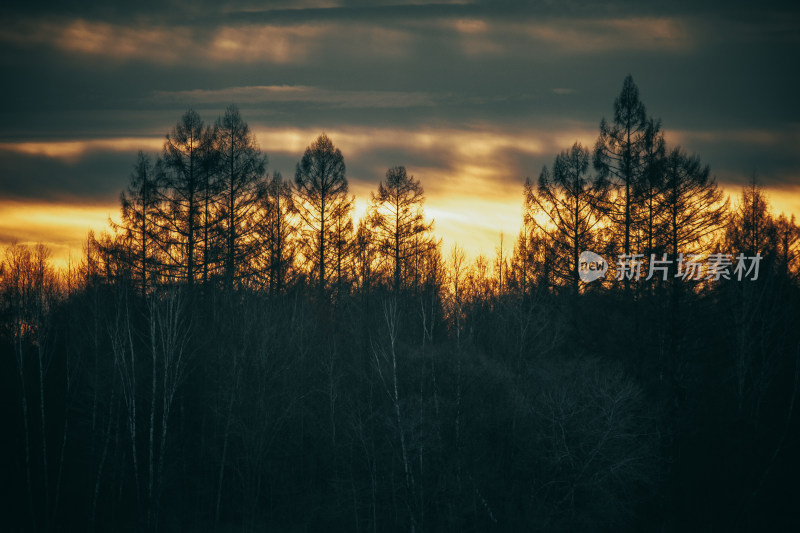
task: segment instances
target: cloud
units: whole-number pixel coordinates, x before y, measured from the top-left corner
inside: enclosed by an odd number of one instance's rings
[[[158,154],[165,134],[189,105],[211,122],[231,103],[238,103],[270,160],[270,167],[291,176],[304,148],[324,130],[344,152],[351,186],[362,207],[388,166],[401,164],[422,180],[440,234],[468,245],[474,236],[490,254],[500,228],[510,234],[519,218],[521,183],[577,140],[592,147],[601,116],[609,118],[624,75],[633,73],[649,113],[663,118],[668,142],[700,155],[723,184],[736,188],[756,169],[769,189],[795,195],[800,178],[796,60],[798,48],[797,9],[779,12],[768,6],[699,9],[685,0],[657,6],[625,0],[599,4],[583,1],[532,3],[518,0],[402,5],[395,1],[319,0],[269,2],[267,10],[245,0],[224,3],[145,0],[116,11],[95,0],[79,0],[79,4],[4,8],[0,28],[3,71],[10,83],[0,84],[0,196],[39,205],[46,201],[72,205],[116,205],[117,194],[126,184],[138,149]]]
[[[135,152],[93,151],[74,157],[62,158],[58,156],[49,157],[41,152],[34,154],[9,151],[0,151],[0,167],[3,171],[0,175],[0,199],[12,199],[20,201],[55,202],[74,204],[107,204],[115,201],[121,191],[126,185],[135,160]]]
[[[0,27],[0,41],[20,46],[48,46],[70,54],[106,58],[113,61],[146,60],[161,64],[169,64],[177,62],[193,48],[193,33],[191,29],[177,26],[165,27],[149,24],[135,26],[80,19],[68,20],[51,20],[27,19],[12,21]]]
[[[325,32],[324,28],[306,25],[284,27],[268,25],[219,26],[210,29],[201,27],[162,24],[152,21],[143,21],[132,23],[116,23],[78,18],[69,20],[27,19],[4,25],[0,30],[0,40],[19,46],[48,46],[69,55],[103,59],[113,62],[145,61],[162,65],[174,65],[182,62],[203,60],[214,65],[224,62],[251,63],[256,61],[282,64],[301,60],[308,54],[311,44]]]
[[[691,46],[692,40],[688,25],[678,18],[658,17],[604,18],[599,19],[563,17],[509,19],[500,17],[436,17],[428,19],[413,18],[412,11],[398,11],[399,18],[385,18],[381,11],[362,10],[367,20],[301,18],[283,23],[231,22],[237,18],[222,16],[218,21],[200,24],[163,22],[158,19],[139,19],[122,22],[82,18],[26,18],[8,21],[0,27],[0,41],[19,46],[49,46],[69,55],[98,58],[114,62],[144,61],[161,65],[175,65],[186,61],[207,67],[228,64],[266,63],[279,65],[317,62],[321,58],[341,57],[369,59],[382,58],[407,58],[423,49],[444,50],[453,46],[467,57],[521,54],[543,47],[567,54],[594,55],[616,50],[684,50]]]
[[[709,165],[720,181],[737,186],[746,184],[755,171],[766,186],[778,188],[783,188],[800,184],[800,165],[798,165],[796,147],[800,145],[800,125],[789,125],[771,129],[749,128],[706,129],[690,130],[667,130],[665,135],[669,147],[681,146],[691,153],[696,153]]]
[[[485,245],[492,249],[501,230],[507,235],[516,234],[520,222],[521,188],[526,174],[537,173],[542,164],[552,162],[552,154],[593,133],[588,126],[555,131],[549,129],[503,130],[485,124],[466,129],[449,128],[338,127],[325,131],[345,156],[351,188],[362,210],[389,166],[403,165],[421,181],[426,193],[429,216],[436,218],[437,233],[451,243],[458,241],[476,255]],[[80,206],[90,200],[99,206],[114,206],[117,195],[126,185],[138,149],[158,152],[163,138],[86,139],[62,142],[39,141],[0,144],[0,161],[8,170],[0,180],[0,188],[8,197],[38,205],[45,201],[58,201],[61,206]],[[252,124],[257,140],[270,158],[270,170],[282,170],[289,178],[306,147],[322,132],[321,128],[267,128],[260,124]],[[36,240],[32,225],[25,222],[27,229],[17,232],[16,238],[23,241]],[[82,226],[70,232],[70,242],[79,242],[87,228]],[[17,214],[5,231],[7,236],[14,234],[13,228],[23,223]],[[52,241],[67,239],[62,235]]]
[[[446,247],[458,241],[472,255],[492,253],[502,231],[509,246],[516,236],[521,220],[522,184],[526,176],[536,177],[542,165],[551,165],[555,155],[577,140],[590,147],[597,135],[594,123],[573,123],[558,129],[547,127],[516,128],[477,124],[467,128],[342,127],[327,129],[327,133],[344,154],[352,193],[356,195],[359,212],[364,210],[369,198],[389,166],[403,165],[421,181],[426,193],[426,214],[436,221],[436,234],[445,238]],[[0,189],[27,205],[38,206],[47,200],[54,201],[76,218],[72,223],[31,214],[37,221],[20,218],[25,209],[2,213],[7,223],[0,231],[6,240],[62,242],[78,243],[84,238],[88,225],[78,223],[87,200],[97,206],[85,220],[99,220],[99,212],[116,215],[116,196],[126,184],[137,148],[159,151],[162,139],[150,138],[89,139],[60,143],[46,142],[4,143],[0,148],[0,161],[8,171],[0,181]],[[252,125],[256,138],[270,158],[270,170],[280,170],[290,179],[296,163],[304,150],[323,130],[315,127],[268,128],[258,123]],[[799,211],[796,173],[793,185],[778,183],[775,175],[766,175],[766,189],[773,198],[776,209]],[[739,184],[745,182],[746,175],[713,168],[725,190],[735,196]],[[728,137],[745,141],[765,138],[758,132],[727,132]],[[685,131],[678,138],[688,143],[687,150],[694,151],[693,131]],[[694,137],[708,143],[716,140],[712,132],[700,131]],[[61,228],[53,236],[47,237],[48,223]],[[30,213],[45,213],[43,209],[32,207]]]
[[[777,144],[785,140],[784,133],[772,130],[754,129],[726,129],[724,130],[672,130],[668,133],[678,144],[693,143],[731,143],[751,145],[762,147]],[[791,142],[800,143],[800,128],[787,140]]]
[[[0,42],[23,47],[47,46],[76,57],[98,58],[117,63],[136,60],[167,66],[190,62],[206,68],[227,64],[269,63],[278,65],[303,63],[311,57],[345,53],[351,56],[389,57],[405,55],[409,38],[407,34],[391,27],[362,25],[345,21],[333,21],[310,24],[215,24],[207,26],[171,25],[154,20],[145,20],[121,23],[79,18],[69,19],[28,18],[8,21],[0,27]],[[330,42],[336,43],[336,47],[330,48]]]
[[[216,62],[235,62],[242,63],[267,62],[283,64],[305,60],[310,52],[313,43],[326,33],[327,29],[319,26],[301,25],[286,27],[267,25],[260,26],[249,25],[240,27],[226,26],[217,29],[211,41],[199,55]]]
[[[452,40],[464,55],[471,57],[485,56],[494,57],[522,56],[546,52],[563,56],[594,56],[615,52],[629,53],[643,51],[672,53],[692,50],[696,44],[695,30],[689,19],[677,17],[659,17],[635,16],[614,18],[594,17],[534,16],[522,14],[518,17],[446,18],[406,22],[404,27],[417,29],[421,35],[436,34],[443,41]]]
[[[31,156],[43,156],[49,158],[59,159],[73,164],[86,155],[93,152],[114,152],[135,153],[139,150],[148,151],[158,151],[163,145],[165,139],[161,138],[126,138],[53,141],[10,142],[0,143],[0,151],[11,152]]]
[[[298,102],[321,104],[346,108],[385,108],[430,107],[449,96],[445,94],[439,95],[423,92],[352,90],[334,90],[317,87],[296,85],[273,85],[271,86],[254,86],[234,87],[212,90],[199,89],[180,91],[155,91],[154,96],[155,101],[177,103],[182,105],[213,104],[223,105],[232,102],[239,104],[252,104]]]

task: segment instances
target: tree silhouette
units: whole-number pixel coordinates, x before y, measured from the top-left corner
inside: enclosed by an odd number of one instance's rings
[[[298,213],[302,222],[301,232],[305,240],[304,247],[304,255],[312,266],[312,274],[316,276],[316,281],[320,294],[324,294],[328,287],[328,270],[331,263],[339,257],[330,250],[337,246],[337,241],[331,242],[332,234],[340,225],[342,219],[349,217],[352,201],[348,196],[348,184],[345,174],[345,163],[341,152],[326,135],[322,134],[307,148],[296,169],[295,179]]]
[[[593,163],[601,179],[606,180],[617,188],[617,196],[608,215],[622,252],[627,255],[631,254],[633,249],[632,239],[636,229],[638,200],[636,196],[637,188],[642,177],[643,154],[647,143],[648,123],[644,104],[640,101],[638,88],[634,82],[632,76],[628,75],[624,80],[622,90],[614,102],[614,118],[611,124],[602,119],[600,125],[600,134],[594,149]]]
[[[162,155],[166,186],[163,201],[164,206],[160,218],[165,237],[162,247],[168,257],[170,271],[173,276],[183,280],[190,286],[194,284],[197,273],[198,252],[197,245],[202,228],[200,214],[203,198],[203,164],[208,144],[209,130],[195,111],[188,110],[166,138]]]
[[[576,142],[570,150],[566,150],[557,156],[553,165],[552,173],[544,166],[536,186],[528,179],[525,185],[525,223],[536,227],[546,235],[556,254],[554,268],[560,279],[571,285],[574,293],[579,291],[579,256],[583,250],[591,250],[597,241],[596,233],[603,216],[608,196],[608,189],[606,181],[588,176],[590,152]]]
[[[658,220],[664,209],[661,199],[662,192],[664,185],[664,170],[666,146],[660,122],[650,117],[647,122],[647,126],[644,135],[644,144],[642,158],[642,176],[637,185],[636,197],[641,198],[641,207],[643,223],[642,234],[642,242],[639,247],[646,259],[658,251]]]
[[[297,212],[290,182],[284,179],[279,172],[275,172],[268,181],[262,207],[265,213],[265,220],[260,230],[261,234],[260,238],[266,243],[266,255],[261,258],[257,258],[257,270],[266,273],[268,277],[267,284],[270,294],[278,294],[284,291],[289,281],[293,271],[297,245],[296,240],[297,229],[294,217]]]
[[[140,151],[127,190],[120,194],[121,212],[121,223],[113,227],[125,231],[125,244],[133,271],[137,273],[140,288],[143,294],[147,293],[149,282],[157,277],[157,268],[158,240],[163,237],[158,234],[159,199],[162,185],[160,178],[161,171],[159,162],[154,166],[149,157]]]
[[[770,210],[768,201],[757,182],[755,173],[752,177],[750,185],[742,188],[739,200],[732,211],[725,233],[725,244],[729,250],[751,256],[760,253],[765,257],[774,258],[778,237],[776,228]]]
[[[433,226],[433,222],[426,222],[422,206],[424,202],[424,191],[419,181],[407,174],[405,167],[397,166],[387,170],[384,181],[379,184],[378,192],[371,195],[370,218],[371,228],[375,235],[378,250],[382,257],[390,262],[394,289],[396,293],[408,283],[409,274],[413,272],[415,260],[434,244],[429,234]]]
[[[524,186],[524,223],[509,260],[502,233],[493,257],[468,255],[469,244],[453,246],[446,260],[423,212],[423,185],[400,167],[390,168],[355,227],[343,156],[323,134],[306,149],[291,183],[275,171],[268,178],[254,136],[234,106],[210,128],[190,110],[171,131],[159,158],[138,154],[113,232],[89,233],[79,264],[58,269],[46,245],[11,244],[0,256],[0,397],[3,527],[11,531],[319,531],[525,531],[534,526],[547,531],[639,531],[656,522],[661,530],[793,530],[800,492],[793,476],[800,466],[792,445],[800,441],[796,404],[800,387],[800,231],[792,215],[774,216],[766,193],[753,181],[732,206],[701,158],[665,144],[660,122],[646,118],[630,78],[617,101],[614,125],[603,125],[595,156],[576,142]],[[578,284],[576,255],[584,250],[671,255],[664,277],[619,283]],[[682,279],[675,263],[693,255],[713,257],[761,254],[758,279]]]
[[[662,210],[656,224],[661,243],[669,254],[675,258],[681,253],[688,255],[701,252],[701,246],[708,244],[715,233],[725,225],[729,202],[723,199],[723,193],[718,187],[714,178],[710,176],[709,166],[704,166],[696,156],[688,156],[679,148],[674,148],[665,160],[663,192],[659,199],[662,206]]]
[[[258,147],[254,136],[235,105],[231,105],[227,109],[223,117],[217,121],[215,149],[218,153],[218,161],[220,176],[220,199],[219,210],[220,228],[224,240],[225,258],[225,283],[229,290],[242,278],[250,274],[248,270],[254,259],[263,252],[263,244],[258,238],[262,227],[266,220],[266,212],[262,209],[263,199],[267,195],[265,172],[267,160]]]
[[[796,280],[800,266],[800,227],[796,222],[795,215],[787,216],[782,213],[775,222],[778,239],[778,258],[783,273],[787,278]]]

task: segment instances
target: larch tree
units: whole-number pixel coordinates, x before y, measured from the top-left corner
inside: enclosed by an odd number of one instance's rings
[[[797,224],[795,215],[788,216],[782,213],[775,221],[778,239],[778,261],[783,274],[791,280],[796,280],[800,271],[800,226]]]
[[[534,261],[530,250],[528,234],[529,230],[524,223],[515,241],[508,276],[508,287],[516,291],[518,295],[524,297],[527,291],[527,287],[534,276]]]
[[[201,153],[201,162],[202,190],[201,194],[202,208],[201,216],[202,232],[202,282],[205,287],[218,268],[220,249],[218,236],[219,222],[219,190],[222,185],[220,167],[220,153],[217,149],[218,129],[216,123],[213,127],[207,128],[203,135]]]
[[[344,207],[352,202],[348,194],[348,184],[345,174],[346,167],[341,151],[335,147],[329,137],[322,133],[306,150],[302,158],[297,165],[295,175],[295,188],[298,212],[302,225],[301,233],[304,239],[304,254],[310,265],[320,294],[324,294],[328,285],[329,266],[335,258],[332,250],[331,235],[339,223],[338,218],[349,214],[349,210]]]
[[[740,197],[732,210],[726,229],[725,240],[727,248],[733,253],[743,253],[748,256],[753,256],[760,252],[762,256],[773,259],[777,248],[777,232],[768,201],[757,182],[757,178],[754,174],[750,184],[742,189]]]
[[[366,216],[358,220],[358,223],[353,243],[354,276],[357,289],[363,297],[369,294],[377,276],[378,253],[373,234]]]
[[[261,258],[262,269],[269,276],[266,281],[270,294],[280,294],[287,285],[296,254],[296,245],[295,240],[297,229],[294,217],[297,212],[290,182],[284,179],[279,172],[274,172],[268,182],[266,194],[263,199],[263,208],[266,216],[261,232],[266,248]]]
[[[645,107],[639,98],[639,90],[629,74],[624,81],[622,90],[614,103],[614,118],[611,124],[602,119],[600,125],[600,135],[595,145],[593,163],[601,179],[607,181],[617,189],[617,196],[608,213],[618,246],[622,244],[622,254],[633,254],[633,242],[637,221],[637,186],[642,174],[643,154],[647,138],[648,124]]]
[[[333,213],[333,223],[331,229],[329,241],[332,247],[332,266],[335,276],[336,293],[338,297],[348,290],[353,276],[353,247],[354,233],[352,217],[352,212],[354,205],[354,196],[339,203]]]
[[[731,275],[731,281],[719,284],[717,293],[726,308],[730,309],[730,334],[727,339],[730,352],[733,356],[736,388],[737,413],[743,420],[747,411],[752,409],[763,401],[763,395],[768,389],[775,376],[780,355],[786,348],[782,342],[775,343],[788,329],[784,322],[785,314],[778,302],[783,299],[786,288],[778,283],[779,277],[775,275],[779,264],[779,234],[768,200],[758,183],[755,173],[749,185],[742,188],[740,197],[733,207],[728,219],[722,244],[724,253],[732,255],[732,271],[738,263],[737,257],[741,254],[748,258],[758,257],[758,277],[753,271],[750,278],[739,282],[736,276]],[[797,345],[790,346],[792,358],[796,360]],[[754,267],[755,261],[750,261],[750,267]],[[741,434],[745,433],[743,425]]]
[[[646,258],[655,253],[658,246],[658,220],[663,210],[661,196],[664,185],[664,170],[666,145],[659,120],[651,118],[647,120],[644,138],[642,160],[642,175],[637,185],[636,197],[641,198],[641,211],[642,227],[640,233],[640,249]]]
[[[266,222],[266,214],[261,208],[267,185],[265,174],[267,159],[261,152],[247,123],[243,120],[236,105],[231,105],[227,109],[223,117],[217,121],[216,127],[217,137],[216,150],[219,155],[220,191],[219,217],[221,234],[224,240],[224,256],[225,286],[230,289],[243,278],[247,276],[253,261],[262,252],[262,244],[258,238],[261,226]]]
[[[686,313],[684,307],[684,292],[686,285],[678,271],[680,258],[702,253],[704,247],[710,245],[719,229],[724,226],[728,210],[728,203],[709,171],[709,167],[703,165],[698,157],[686,155],[680,148],[674,148],[664,160],[664,175],[663,190],[659,198],[661,209],[656,226],[659,248],[672,262],[668,263],[669,287],[669,297],[662,300],[667,306],[666,336],[669,359],[659,359],[660,372],[667,377],[671,393],[677,402],[682,386],[679,369],[685,364],[686,356],[685,335]],[[663,256],[656,259],[663,261]]]
[[[557,259],[553,266],[561,280],[571,285],[576,294],[579,289],[579,257],[582,251],[592,249],[596,241],[596,230],[601,221],[608,193],[606,181],[589,175],[590,152],[577,142],[570,149],[564,151],[555,158],[552,172],[544,167],[535,186],[529,178],[525,185],[525,222],[535,226],[546,235],[554,249]]]
[[[503,295],[506,288],[508,275],[508,259],[505,254],[504,239],[504,235],[501,230],[500,237],[499,246],[495,248],[496,256],[493,265],[497,287],[497,296],[499,297]]]
[[[409,175],[403,165],[387,169],[384,181],[380,183],[377,194],[373,193],[371,198],[370,215],[371,226],[374,233],[380,255],[391,264],[393,287],[396,292],[405,286],[407,278],[413,268],[415,257],[421,256],[434,242],[429,235],[434,223],[425,221],[423,208],[424,192],[419,180]]]
[[[530,219],[523,218],[523,225],[518,235],[514,248],[508,273],[508,287],[513,287],[524,300],[537,286],[546,287],[552,285],[552,247],[546,234]]]
[[[195,280],[198,257],[198,240],[202,234],[202,227],[200,215],[203,197],[203,182],[202,163],[207,142],[208,130],[199,115],[193,110],[188,110],[168,136],[164,144],[162,157],[166,183],[163,212],[159,216],[166,234],[162,247],[168,255],[173,277],[183,281],[192,286]]]
[[[688,155],[679,148],[675,148],[669,154],[664,163],[664,176],[663,191],[660,197],[662,209],[657,222],[657,233],[661,235],[662,244],[666,252],[675,259],[679,253],[690,254],[699,253],[701,245],[707,242],[714,233],[724,225],[728,207],[722,191],[718,187],[716,181],[710,174],[709,167],[703,165],[698,157]]]
[[[149,157],[139,150],[128,188],[120,194],[121,210],[121,223],[114,226],[124,232],[128,260],[143,294],[147,293],[148,285],[157,275],[155,262],[157,253],[157,220],[159,209],[158,203],[161,184],[159,178],[161,161],[154,166]]]

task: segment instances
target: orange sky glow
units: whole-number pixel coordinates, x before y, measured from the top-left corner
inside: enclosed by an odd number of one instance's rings
[[[444,239],[445,251],[457,242],[471,258],[481,254],[492,256],[503,232],[504,248],[510,250],[520,227],[522,215],[522,185],[525,177],[503,162],[503,151],[510,149],[536,154],[556,151],[556,146],[567,146],[580,137],[589,143],[593,132],[577,129],[567,130],[545,137],[540,131],[527,134],[493,132],[442,130],[401,131],[388,129],[350,129],[325,131],[345,155],[345,162],[354,161],[367,151],[397,146],[421,152],[446,153],[450,168],[407,165],[408,171],[420,180],[426,192],[425,215],[434,221],[435,234]],[[108,218],[119,220],[118,203],[85,206],[72,203],[36,203],[2,202],[0,206],[0,242],[45,243],[52,247],[55,262],[63,267],[71,257],[79,257],[89,228],[97,233],[109,229]],[[71,161],[97,151],[129,153],[133,162],[136,150],[158,153],[164,137],[93,139],[69,141],[8,143],[0,144],[0,149],[23,154],[30,154]],[[269,153],[295,154],[298,159],[307,145],[320,131],[309,129],[270,130],[256,128],[254,132],[260,145]],[[376,171],[372,176],[349,176],[351,193],[356,197],[354,218],[358,219],[366,211],[370,196],[384,176]],[[282,168],[284,175],[291,178],[294,169]],[[540,169],[531,169],[530,175],[537,175]],[[387,167],[401,162],[387,161]]]
[[[0,207],[0,247],[11,243],[30,244],[45,243],[51,250],[54,265],[60,268],[80,262],[88,231],[91,230],[98,234],[109,229],[109,218],[119,221],[119,205],[78,205],[71,203],[43,203],[1,202]],[[488,199],[473,195],[451,196],[428,196],[425,206],[426,216],[435,220],[435,234],[443,239],[445,256],[455,243],[463,248],[469,258],[473,259],[481,254],[493,259],[500,242],[500,232],[504,235],[504,254],[510,254],[521,225],[522,213],[522,196],[520,190],[502,197]],[[764,189],[775,213],[800,213],[800,186],[793,189]],[[358,218],[366,211],[370,190],[365,187],[352,191],[356,196],[354,219]],[[734,187],[722,187],[734,203],[739,194],[739,189]]]

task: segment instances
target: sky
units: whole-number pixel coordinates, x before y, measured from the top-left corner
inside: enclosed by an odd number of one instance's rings
[[[669,147],[680,146],[709,164],[720,185],[734,197],[755,171],[775,210],[800,214],[800,9],[796,3],[742,2],[706,3],[702,8],[689,1],[532,2],[510,1],[395,2],[335,0],[194,2],[145,0],[116,7],[107,2],[6,2],[0,9],[0,144],[0,244],[47,242],[59,262],[79,255],[88,230],[100,231],[119,216],[119,192],[127,185],[138,150],[158,155],[166,135],[189,107],[211,123],[236,102],[269,159],[269,170],[291,177],[305,147],[324,131],[343,152],[351,191],[361,212],[389,166],[403,165],[422,183],[426,194],[425,211],[447,248],[458,242],[468,253],[493,255],[502,231],[509,250],[521,224],[523,183],[576,141],[593,146],[602,117],[613,118],[613,102],[627,73],[633,76],[649,115],[661,118]]]

